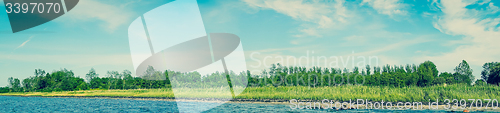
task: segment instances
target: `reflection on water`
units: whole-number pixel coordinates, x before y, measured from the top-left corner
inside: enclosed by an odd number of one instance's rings
[[[166,101],[144,100],[113,99],[83,98],[53,98],[31,97],[20,97],[0,96],[0,112],[110,112],[114,113],[115,112],[178,112],[177,106],[175,101]],[[265,104],[243,103],[227,103],[204,112],[210,113],[227,112],[334,112],[331,110],[292,110],[288,105],[276,104]],[[444,112],[446,111],[415,110],[411,111],[407,110],[345,110],[339,112]],[[199,106],[193,106],[192,110],[195,111],[198,109],[209,106],[217,103],[199,102],[183,102],[186,104],[201,105]]]

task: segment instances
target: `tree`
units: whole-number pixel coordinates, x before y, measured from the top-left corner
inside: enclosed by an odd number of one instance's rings
[[[439,77],[448,78],[448,77],[452,77],[454,76],[450,73],[448,72],[444,72],[440,74],[439,73]]]
[[[49,74],[44,71],[46,70],[39,69],[35,69],[35,77],[32,81],[31,87],[33,88],[36,93],[37,89],[41,89],[44,88],[43,83],[44,83],[46,82],[42,81],[43,76],[46,74]]]
[[[134,78],[130,75],[132,74],[131,71],[127,70],[124,70],[122,73],[123,80],[121,81],[123,82],[122,85],[123,83],[122,89],[129,89],[127,88],[128,84],[127,86],[128,81],[132,80]]]
[[[474,79],[475,79],[472,73],[473,71],[469,66],[469,65],[465,60],[461,60],[463,61],[454,69],[455,73],[457,73],[458,77],[460,78],[459,80],[464,83],[471,84]]]
[[[446,82],[445,78],[441,77],[437,77],[436,79],[435,77],[434,84],[437,85],[442,84]]]
[[[35,69],[35,75],[36,77],[45,75],[46,73],[44,70],[40,69]]]
[[[144,73],[140,77],[147,80],[165,80],[165,77],[167,77],[163,74],[161,74],[159,75],[156,69],[153,68],[155,67],[149,66],[148,67]],[[161,71],[160,73],[162,73]]]
[[[354,67],[353,72],[353,74],[359,74],[359,68],[358,67]]]
[[[476,80],[474,85],[481,86],[488,84],[483,80],[481,79],[477,80]]]
[[[116,89],[117,81],[118,78],[119,80],[120,75],[118,71],[107,71],[107,75],[106,75],[108,79],[108,89],[114,88],[115,89]]]
[[[417,70],[417,73],[419,77],[419,82],[418,80],[417,85],[422,87],[427,86],[428,86],[432,85],[434,78],[437,77],[438,73],[438,71],[436,67],[433,62],[429,61],[425,61],[425,62],[420,64]]]
[[[500,63],[496,63],[491,65],[490,65],[487,70],[489,70],[487,77],[487,81],[486,82],[490,84],[499,85],[500,81]],[[486,68],[485,69],[486,71]]]
[[[19,79],[17,78],[10,77],[9,79],[8,77],[9,85],[12,89],[13,92],[20,92],[22,90],[21,87],[21,83]]]
[[[8,79],[8,83],[9,83],[8,87],[10,87],[11,91],[8,92],[11,92],[12,91],[14,83],[14,78],[13,77],[9,77]]]
[[[449,84],[451,84],[456,83],[455,79],[452,77],[447,77],[449,78],[444,78],[446,79],[446,83]]]
[[[86,78],[88,83],[91,83],[92,79],[93,79],[99,76],[96,72],[94,68],[91,68],[87,74],[86,73]]]
[[[8,93],[10,88],[6,87],[0,87],[0,93]]]
[[[27,78],[23,80],[22,83],[24,90],[25,91],[32,91],[33,89],[32,85],[33,87],[33,80],[31,78]]]
[[[482,67],[484,68],[481,73],[481,77],[484,81],[488,81],[488,80],[490,73],[491,68],[495,67],[495,65],[496,65],[500,62],[488,62],[490,63],[485,63]]]
[[[370,69],[371,69],[370,65],[366,65],[366,74],[369,75],[371,74]]]
[[[87,83],[83,82],[79,84],[76,88],[76,90],[87,90],[88,88]]]
[[[455,82],[455,78],[452,76],[454,75],[448,72],[444,72],[440,74],[439,77],[441,77],[445,79],[445,83],[450,84],[456,83]]]

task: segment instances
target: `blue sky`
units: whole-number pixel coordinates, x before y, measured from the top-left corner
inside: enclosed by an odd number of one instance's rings
[[[284,0],[222,0],[218,1],[198,1],[201,16],[207,33],[230,33],[238,35],[241,40],[245,54],[247,68],[253,72],[263,69],[273,63],[281,63],[287,65],[294,65],[289,62],[283,62],[279,58],[308,56],[318,58],[336,56],[343,59],[376,56],[379,62],[379,66],[387,64],[393,65],[418,64],[427,60],[433,61],[441,72],[447,71],[452,72],[454,67],[464,60],[468,61],[474,71],[475,78],[480,78],[481,67],[485,62],[499,61],[500,35],[499,27],[500,17],[499,1],[479,0],[431,0],[427,1],[423,0],[331,0],[298,0],[294,1]],[[84,77],[90,68],[95,68],[100,76],[105,76],[106,72],[112,70],[121,71],[126,69],[134,71],[130,54],[127,30],[132,21],[144,13],[168,1],[114,0],[86,0],[80,2],[75,8],[66,14],[52,21],[25,31],[13,34],[6,13],[0,13],[0,82],[0,86],[7,86],[7,77],[14,77],[22,79],[33,75],[34,69],[39,68],[50,72],[64,68],[73,70],[77,76]],[[358,64],[359,60],[351,64],[328,58],[326,63],[320,62],[313,65],[324,67],[351,68]],[[310,62],[302,62],[308,66],[313,66]],[[335,60],[339,65],[331,66]],[[3,4],[0,9],[4,9]]]

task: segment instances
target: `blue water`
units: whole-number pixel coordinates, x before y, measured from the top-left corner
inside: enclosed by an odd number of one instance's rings
[[[32,97],[22,97],[0,96],[0,112],[48,112],[52,113],[65,112],[109,112],[113,113],[132,112],[178,112],[176,102],[172,101],[139,100],[117,99],[88,98],[54,98]],[[264,104],[242,103],[225,103],[218,107],[205,111],[209,113],[228,112],[332,112],[332,110],[320,110],[290,109],[289,105],[277,104]],[[426,110],[343,110],[342,112],[444,112],[446,111]],[[200,102],[196,103],[200,105]]]

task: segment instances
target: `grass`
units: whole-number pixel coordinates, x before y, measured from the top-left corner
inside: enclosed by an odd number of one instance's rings
[[[242,99],[282,99],[286,100],[293,99],[318,100],[328,99],[330,100],[345,101],[360,99],[366,99],[370,101],[377,101],[404,102],[428,102],[429,100],[433,102],[437,99],[442,102],[446,99],[466,99],[500,99],[500,87],[494,86],[477,86],[455,85],[450,85],[446,86],[440,85],[442,86],[420,87],[410,87],[396,88],[372,86],[348,86],[326,87],[308,88],[310,87],[251,87],[246,89],[243,93],[236,97]]]
[[[456,85],[447,85],[449,86],[439,85],[441,86],[421,87],[409,87],[397,88],[373,86],[346,86],[324,87],[306,87],[298,86],[276,87],[247,87],[242,93],[235,97],[237,99],[276,99],[287,100],[292,99],[315,100],[321,100],[325,99],[341,101],[349,101],[349,99],[366,99],[370,101],[401,102],[428,102],[429,100],[434,102],[437,98],[441,103],[446,99],[496,99],[500,99],[500,87],[494,86],[478,86]],[[21,96],[44,96],[48,97],[61,96],[68,96],[91,97],[99,96],[100,97],[149,97],[172,98],[174,97],[174,90],[170,89],[134,89],[132,90],[96,90],[74,91],[50,92],[38,92],[16,93],[0,93],[0,95]],[[231,95],[226,88],[205,88],[203,89],[178,89],[176,94],[177,98],[229,98]]]

